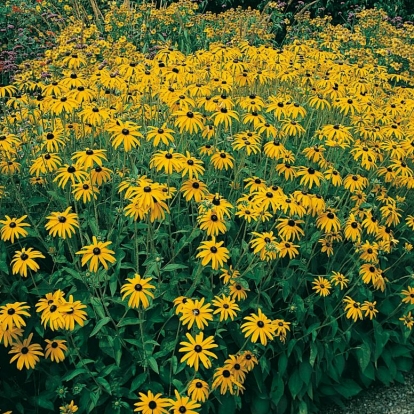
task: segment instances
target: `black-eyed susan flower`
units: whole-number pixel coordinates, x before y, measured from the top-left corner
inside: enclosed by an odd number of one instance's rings
[[[371,263],[365,263],[360,266],[359,273],[362,278],[362,281],[366,284],[370,283],[374,283],[379,275],[380,275],[381,270]]]
[[[65,302],[63,298],[60,300],[49,300],[47,307],[43,308],[42,306],[41,321],[42,325],[46,328],[48,326],[53,331],[65,328],[64,327],[64,319],[63,315],[64,311],[69,308],[65,308]],[[37,311],[39,312],[39,308]]]
[[[288,255],[290,259],[291,259],[298,255],[299,254],[299,250],[297,249],[301,246],[295,244],[291,241],[281,240],[280,242],[276,243],[277,255],[282,258],[283,258]]]
[[[230,296],[234,299],[238,301],[243,300],[247,298],[247,292],[249,291],[248,287],[245,286],[239,281],[231,279],[229,283]]]
[[[246,375],[248,371],[244,364],[244,358],[240,355],[229,355],[228,360],[227,358],[224,362],[224,368],[225,368],[231,371],[235,378],[236,382],[240,383],[241,385],[245,381]]]
[[[355,215],[351,213],[348,218],[346,222],[344,230],[345,238],[354,242],[359,241],[360,241],[361,237],[362,229],[360,222],[356,219]]]
[[[237,121],[239,120],[239,118],[237,112],[229,109],[225,107],[221,107],[219,111],[215,112],[211,115],[211,119],[214,119],[214,126],[218,127],[220,125],[224,125],[224,129],[226,130],[232,127],[233,119]]]
[[[109,181],[111,177],[112,170],[102,166],[97,166],[90,171],[90,176],[91,184],[100,186],[105,183]]]
[[[150,167],[154,168],[158,171],[164,170],[165,173],[170,175],[174,172],[181,172],[183,167],[181,166],[183,165],[182,161],[183,155],[179,153],[176,153],[172,148],[167,151],[159,151],[152,156],[150,163]]]
[[[240,309],[235,300],[230,297],[223,294],[221,297],[217,296],[212,300],[213,305],[217,308],[212,314],[220,314],[220,322],[224,320],[225,321],[229,319],[229,318],[233,321],[237,314]]]
[[[71,402],[60,407],[59,406],[60,414],[73,414],[77,412],[78,410],[78,406],[76,405],[75,404],[73,400],[71,400]]]
[[[215,236],[211,239],[213,240],[201,242],[201,246],[196,249],[201,251],[195,256],[202,259],[201,266],[205,266],[210,263],[214,271],[223,266],[224,262],[228,260],[230,256],[229,251],[226,247],[223,246],[224,242],[223,241],[219,242],[216,241]]]
[[[209,387],[208,383],[203,380],[195,378],[188,385],[187,394],[193,401],[200,402],[205,402],[208,398],[210,390]]]
[[[328,209],[325,211],[320,213],[316,221],[316,224],[318,228],[327,233],[332,232],[337,232],[341,228],[341,224],[339,219],[336,214],[336,212],[332,209]]]
[[[127,278],[128,283],[125,283],[121,288],[122,300],[129,296],[128,306],[132,308],[138,308],[141,304],[144,309],[149,307],[150,303],[148,298],[154,298],[152,291],[156,287],[149,283],[152,279],[151,277],[147,278],[141,278],[140,274],[135,274],[133,278]]]
[[[355,322],[359,319],[363,319],[362,311],[361,308],[361,304],[352,299],[350,296],[346,296],[344,300],[343,300],[346,305],[344,310],[345,310],[347,319],[351,319]]]
[[[408,286],[406,290],[402,290],[401,293],[401,295],[403,295],[402,303],[405,303],[413,305],[414,303],[414,288],[410,286]]]
[[[365,317],[369,317],[371,320],[377,316],[378,311],[375,307],[376,303],[376,301],[372,302],[368,301],[364,301],[364,302],[361,306],[361,311],[365,312]]]
[[[414,325],[414,316],[413,316],[411,311],[406,314],[402,316],[402,317],[398,319],[403,322],[403,323],[407,328],[411,330]]]
[[[30,313],[26,311],[31,307],[26,305],[26,302],[16,302],[14,303],[10,303],[0,307],[0,323],[3,330],[11,329],[12,327],[20,328],[27,325],[23,317],[30,317]]]
[[[206,231],[207,235],[214,237],[220,234],[224,234],[227,230],[226,223],[224,217],[220,216],[214,209],[209,211],[198,217],[199,226],[201,230]]]
[[[188,414],[197,414],[196,408],[197,409],[202,406],[196,402],[191,400],[189,397],[181,396],[179,392],[175,389],[175,399],[176,400],[172,399],[169,400],[170,404],[171,407],[169,411],[170,411],[174,414],[179,414],[183,413]]]
[[[47,174],[47,173],[56,171],[60,167],[62,160],[57,154],[53,153],[47,153],[40,156],[33,161],[31,166],[29,170],[30,174],[35,174],[37,178],[42,174]]]
[[[220,367],[215,370],[213,377],[212,390],[216,389],[220,387],[220,393],[223,395],[228,392],[232,395],[239,395],[240,392],[243,392],[244,388],[243,385],[237,382],[233,373],[228,369],[224,367]]]
[[[223,151],[216,151],[216,152],[211,158],[211,163],[215,169],[221,170],[225,169],[227,171],[228,169],[232,169],[234,166],[234,157],[232,156],[227,152]]]
[[[300,182],[301,185],[305,185],[309,188],[312,188],[314,184],[315,185],[320,188],[321,183],[325,178],[323,174],[319,171],[318,171],[311,167],[300,167],[296,172],[296,176],[301,177]]]
[[[199,180],[194,178],[195,179],[186,180],[182,185],[180,190],[183,194],[186,201],[194,200],[195,202],[199,202],[203,200],[209,192],[206,184]]]
[[[40,268],[39,264],[33,259],[44,258],[46,257],[40,252],[31,248],[23,248],[19,251],[16,251],[11,262],[12,268],[12,274],[18,274],[23,277],[28,277],[28,267],[32,272],[37,272]]]
[[[30,227],[30,224],[23,222],[27,218],[27,214],[19,218],[12,218],[7,215],[5,220],[0,220],[0,224],[2,224],[0,231],[2,241],[9,241],[12,243],[21,237],[27,236],[28,234],[27,230],[24,229],[24,227]]]
[[[181,172],[183,177],[188,176],[189,180],[194,178],[198,179],[200,175],[203,175],[205,170],[203,166],[203,162],[194,157],[187,151],[185,156],[181,156],[181,164],[182,168]]]
[[[334,284],[335,286],[339,286],[341,290],[342,290],[348,286],[349,280],[349,279],[345,277],[342,273],[334,271],[332,271],[332,275],[331,275],[330,279]]]
[[[409,214],[406,218],[406,222],[407,226],[413,230],[414,230],[414,216],[410,215]]]
[[[69,180],[72,185],[78,182],[87,179],[88,173],[81,168],[83,167],[78,164],[72,165],[65,164],[65,165],[61,167],[57,170],[57,174],[53,181],[54,182],[58,181],[58,187],[65,188]]]
[[[279,233],[280,237],[287,241],[298,239],[299,241],[301,237],[305,235],[304,231],[299,225],[305,222],[302,220],[296,220],[292,218],[286,218],[284,219],[278,219],[279,225],[278,223],[276,227]]]
[[[224,279],[223,280],[223,283],[226,284],[233,282],[240,276],[240,272],[238,270],[234,269],[232,265],[231,266],[230,264],[229,269],[224,269],[226,268],[221,269],[221,273],[220,278]]]
[[[204,128],[202,115],[198,112],[194,112],[185,110],[179,110],[171,114],[176,117],[175,126],[179,127],[181,133],[184,131],[188,132],[191,134],[196,133]]]
[[[82,327],[84,323],[87,318],[87,314],[85,310],[88,307],[78,300],[74,301],[73,295],[69,295],[69,300],[64,302],[64,306],[62,306],[62,312],[64,323],[64,327],[66,330],[73,331],[75,328],[75,323]]]
[[[140,412],[143,414],[167,414],[168,412],[166,408],[170,406],[169,399],[163,398],[161,393],[154,394],[149,390],[147,394],[139,392],[140,401],[134,404],[135,406],[134,412]]]
[[[311,283],[314,285],[312,288],[318,295],[326,297],[330,294],[331,284],[328,279],[320,276],[316,280]]]
[[[102,150],[86,148],[84,151],[78,151],[74,153],[71,158],[75,163],[79,163],[80,166],[86,169],[92,168],[95,164],[98,166],[102,166],[103,160],[107,161],[105,154],[106,150]]]
[[[258,360],[256,356],[252,351],[247,350],[245,351],[244,351],[240,354],[242,359],[241,360],[243,365],[246,369],[248,372],[254,369],[255,365],[259,364],[258,363]]]
[[[204,305],[205,297],[199,300],[188,299],[185,304],[181,308],[181,315],[180,319],[184,325],[186,325],[189,330],[194,324],[198,326],[196,327],[201,330],[208,326],[208,322],[213,320],[211,305],[208,303]]]
[[[42,137],[43,143],[42,141],[41,149],[45,148],[48,153],[58,152],[66,146],[66,139],[64,134],[64,130],[62,128],[58,128],[53,130],[54,131],[45,132]]]
[[[172,134],[175,132],[171,129],[166,127],[166,125],[164,125],[160,128],[153,126],[148,126],[147,141],[152,141],[152,143],[154,147],[158,147],[161,141],[164,145],[166,145],[167,146],[174,142],[174,137]]]
[[[368,182],[367,178],[362,176],[358,174],[348,174],[343,181],[343,185],[345,189],[347,189],[352,193],[359,190],[363,190],[368,184]]]
[[[47,344],[45,350],[45,358],[50,358],[51,361],[59,363],[65,359],[65,352],[69,348],[65,345],[66,341],[57,339],[51,340],[45,339],[47,340],[45,340]]]
[[[69,207],[63,212],[52,212],[49,216],[45,217],[49,220],[44,227],[48,230],[50,235],[54,237],[57,235],[65,240],[67,237],[71,238],[74,233],[79,226],[78,215],[70,212],[73,207]]]
[[[10,327],[10,325],[7,329],[3,329],[0,321],[0,343],[1,343],[6,347],[13,344],[17,340],[23,335],[23,329],[15,327]]]
[[[211,368],[211,360],[208,358],[218,358],[213,352],[209,351],[214,348],[218,347],[218,345],[214,343],[214,337],[210,336],[204,339],[204,334],[201,332],[194,337],[190,333],[186,333],[186,336],[189,342],[180,342],[181,347],[178,352],[183,352],[186,354],[181,358],[180,362],[186,362],[190,367],[194,367],[195,371],[199,371],[200,361],[206,369]]]
[[[93,185],[90,180],[89,178],[88,180],[72,185],[72,194],[73,194],[76,201],[80,201],[82,198],[82,202],[85,204],[89,202],[93,199],[97,200],[97,194],[99,194],[99,190],[97,186]]]
[[[201,203],[199,207],[200,213],[208,211],[214,209],[215,212],[221,217],[225,216],[230,217],[230,211],[233,207],[233,205],[227,201],[224,197],[217,193],[207,195],[204,203]]]
[[[273,232],[265,232],[261,233],[255,232],[251,232],[254,237],[250,242],[251,246],[253,249],[253,253],[259,255],[261,260],[265,260],[267,261],[275,259],[277,256],[277,247],[276,238],[273,234]]]
[[[377,263],[378,259],[379,247],[377,243],[371,243],[367,241],[365,243],[360,245],[358,249],[360,253],[360,259],[367,262],[373,263]]]
[[[275,329],[273,325],[271,320],[269,319],[263,314],[261,309],[259,308],[257,314],[253,313],[243,319],[248,322],[246,322],[241,325],[241,329],[244,334],[246,338],[250,337],[250,340],[255,344],[259,339],[263,346],[266,346],[268,341],[272,341],[274,337]]]
[[[276,319],[272,321],[272,324],[274,328],[274,335],[280,337],[283,341],[286,336],[287,336],[287,332],[290,331],[290,327],[291,323],[286,321],[282,319]]]
[[[123,122],[119,120],[116,123],[109,127],[108,131],[113,133],[111,136],[111,142],[112,146],[116,149],[122,145],[125,152],[130,152],[134,148],[140,146],[140,142],[139,138],[142,138],[143,136],[139,131],[140,127],[133,122],[127,121]]]
[[[27,369],[33,369],[37,363],[40,359],[39,356],[44,356],[42,349],[40,345],[35,343],[31,344],[31,341],[33,337],[33,332],[28,337],[22,341],[19,339],[13,344],[9,354],[16,354],[11,358],[10,363],[17,361],[17,369],[22,370],[24,366]]]
[[[83,255],[81,263],[84,267],[89,261],[89,269],[91,272],[95,272],[98,270],[99,262],[107,271],[108,267],[107,261],[108,262],[113,264],[116,260],[114,256],[115,252],[106,247],[113,243],[111,241],[105,242],[98,241],[96,236],[92,236],[92,244],[83,247],[80,251],[75,253],[79,255]]]

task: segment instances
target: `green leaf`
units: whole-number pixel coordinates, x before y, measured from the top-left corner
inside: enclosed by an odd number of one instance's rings
[[[359,367],[360,367],[362,372],[364,372],[371,360],[371,349],[368,344],[365,341],[360,347],[356,349],[357,358]]]
[[[235,399],[233,396],[229,395],[225,395],[220,398],[220,404],[218,413],[220,414],[224,414],[235,413],[236,411],[236,404]]]
[[[147,373],[145,372],[143,372],[135,378],[134,379],[131,384],[130,391],[132,392],[136,390],[146,381],[147,377]]]
[[[117,292],[118,288],[118,279],[115,273],[113,274],[112,274],[109,280],[109,287],[111,295],[111,297],[114,297]]]
[[[117,325],[119,328],[122,327],[129,325],[138,325],[144,321],[140,319],[135,317],[128,317],[130,318],[125,318]]]
[[[158,374],[159,374],[159,369],[158,364],[155,358],[153,357],[149,357],[148,360],[148,364],[151,369]]]
[[[308,407],[305,401],[300,401],[299,404],[299,410],[298,414],[308,414]]]
[[[183,265],[179,264],[169,264],[160,270],[163,272],[170,272],[181,269],[188,269],[188,266]]]
[[[79,375],[89,372],[84,368],[78,368],[74,370],[69,372],[65,375],[62,377],[62,381],[69,381],[78,376]]]
[[[307,385],[309,385],[312,373],[312,367],[309,362],[305,361],[304,361],[300,364],[299,369],[299,374],[302,381]]]
[[[101,385],[106,392],[110,395],[112,395],[112,392],[111,387],[109,383],[105,378],[97,376],[96,379],[97,383]]]
[[[281,398],[283,397],[284,393],[284,382],[281,376],[280,376],[276,374],[273,378],[271,390],[270,395],[272,401],[275,406],[277,406]]]
[[[382,327],[378,322],[374,321],[374,328],[375,346],[374,359],[376,362],[381,355],[381,354],[390,337],[390,334],[386,331],[384,331]]]
[[[90,337],[92,337],[96,335],[107,323],[111,321],[111,319],[110,317],[106,317],[102,319],[96,324],[96,325],[92,331],[90,335]]]
[[[115,336],[113,343],[114,347],[115,361],[117,366],[119,367],[121,362],[122,352],[122,345],[119,336]]]
[[[104,318],[106,317],[104,309],[101,302],[98,298],[94,297],[91,297],[91,303],[99,317],[103,319]]]
[[[334,385],[334,389],[341,395],[346,398],[350,398],[357,395],[358,394],[362,391],[362,389],[354,380],[350,379],[342,379],[340,384],[336,384]]]
[[[310,348],[310,353],[309,362],[312,367],[314,366],[318,352],[318,348],[316,344],[315,343],[311,343]]]
[[[290,377],[288,382],[288,386],[293,398],[297,398],[296,397],[299,393],[303,385],[303,382],[300,376],[299,371],[297,368]]]
[[[284,376],[283,375],[286,371],[287,365],[288,363],[288,359],[285,353],[281,354],[278,360],[278,372],[280,376]]]
[[[51,399],[53,399],[53,394],[47,393],[49,395],[40,395],[37,397],[35,397],[35,403],[36,407],[45,409],[49,410],[54,411],[54,405]]]

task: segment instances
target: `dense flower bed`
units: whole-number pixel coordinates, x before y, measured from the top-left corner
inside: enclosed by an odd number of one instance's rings
[[[412,262],[414,216],[412,212],[414,136],[411,72],[392,74],[370,54],[347,56],[347,52],[297,40],[279,49],[267,44],[265,38],[252,45],[241,34],[226,44],[216,42],[186,54],[172,46],[159,46],[149,54],[124,38],[104,37],[94,24],[86,28],[76,24],[63,30],[43,59],[26,62],[12,84],[0,87],[1,104],[4,112],[0,126],[1,291],[0,332],[4,403],[1,409],[29,413],[37,408],[64,413],[102,411],[107,413],[222,412],[313,412],[321,401],[334,396],[351,397],[373,381],[399,381],[411,365],[414,288]]]

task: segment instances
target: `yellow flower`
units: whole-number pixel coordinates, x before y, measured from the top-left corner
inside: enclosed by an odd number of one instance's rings
[[[150,291],[156,287],[149,283],[152,278],[141,278],[140,274],[135,274],[133,278],[127,278],[128,283],[125,283],[121,288],[121,293],[123,293],[122,300],[129,296],[128,306],[132,308],[138,308],[141,303],[144,309],[149,307],[150,303],[148,299],[149,297],[154,298],[154,294]]]
[[[45,226],[46,230],[49,230],[49,234],[53,237],[58,236],[64,239],[67,237],[71,238],[75,231],[75,227],[79,228],[78,215],[75,213],[70,213],[72,207],[68,207],[64,212],[52,212],[50,216],[45,217],[49,220]]]
[[[218,345],[214,343],[214,337],[210,336],[204,339],[204,335],[202,331],[194,337],[189,333],[185,334],[189,342],[179,342],[183,347],[179,349],[179,352],[185,352],[186,354],[181,358],[180,362],[186,362],[190,367],[194,367],[195,371],[198,371],[200,362],[201,362],[206,369],[211,368],[211,362],[209,358],[217,358],[217,356],[209,350],[218,347]]]
[[[249,316],[243,319],[247,321],[241,325],[241,329],[245,334],[245,338],[250,337],[251,342],[256,343],[260,339],[261,344],[266,347],[268,340],[273,340],[275,333],[275,329],[276,329],[271,320],[266,317],[259,307],[257,315],[253,313]]]
[[[30,344],[34,333],[31,333],[28,337],[22,341],[19,339],[13,344],[9,354],[16,354],[11,358],[10,363],[11,363],[17,360],[17,369],[22,370],[24,366],[27,369],[33,369],[36,364],[40,360],[39,356],[43,356],[42,347],[38,344]]]
[[[114,256],[115,252],[107,248],[107,246],[113,243],[109,241],[104,243],[97,240],[96,236],[93,236],[92,239],[93,240],[92,244],[82,247],[81,251],[75,253],[79,255],[83,255],[81,264],[83,266],[89,262],[89,270],[92,272],[97,272],[98,268],[100,262],[104,268],[108,271],[108,266],[107,262],[113,263],[117,261]]]
[[[0,223],[4,226],[2,226],[0,231],[1,235],[1,240],[6,241],[11,241],[11,243],[14,243],[15,238],[18,239],[21,237],[25,237],[29,233],[22,227],[31,227],[28,223],[23,222],[27,215],[25,215],[19,218],[11,218],[6,215],[6,220],[0,220]]]
[[[327,279],[320,276],[316,280],[311,283],[314,285],[312,289],[316,291],[316,293],[320,295],[325,297],[329,295],[330,294],[331,284],[328,279]]]

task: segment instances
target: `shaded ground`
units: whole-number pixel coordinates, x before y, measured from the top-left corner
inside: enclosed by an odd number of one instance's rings
[[[358,397],[349,400],[346,404],[346,408],[342,409],[337,407],[328,407],[321,409],[320,414],[414,414],[414,374],[412,373],[405,377],[406,381],[405,384],[396,383],[389,387],[381,386],[374,386],[365,391]]]

